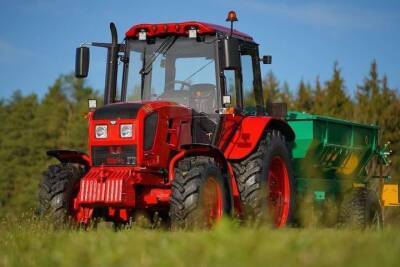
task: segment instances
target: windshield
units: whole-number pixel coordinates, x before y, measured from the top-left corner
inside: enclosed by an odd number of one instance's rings
[[[214,114],[218,107],[218,99],[216,78],[217,76],[215,54],[215,37],[209,37],[202,41],[187,38],[170,36],[166,38],[157,38],[153,41],[128,40],[129,52],[129,68],[127,80],[127,101],[150,100],[163,100],[172,101],[192,108],[199,112],[203,112],[209,114]]]

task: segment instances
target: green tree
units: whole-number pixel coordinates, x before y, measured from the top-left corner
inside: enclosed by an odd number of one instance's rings
[[[8,102],[2,106],[2,122],[0,158],[0,207],[16,208],[20,210],[24,207],[33,207],[29,201],[32,200],[31,196],[35,194],[36,186],[32,187],[30,172],[34,166],[37,155],[35,149],[37,137],[32,130],[37,126],[34,122],[36,113],[38,106],[38,100],[36,95],[22,96],[21,91],[16,91]],[[0,213],[6,209],[1,208]]]
[[[50,163],[57,161],[46,156],[46,151],[50,149],[69,148],[85,150],[87,141],[87,120],[83,117],[87,110],[87,98],[97,98],[97,94],[90,88],[84,85],[83,81],[75,79],[70,75],[60,76],[48,90],[42,101],[38,101],[36,95],[23,96],[19,91],[15,92],[9,101],[0,102],[0,119],[2,123],[0,130],[1,137],[0,146],[0,182],[0,216],[10,211],[15,212],[24,211],[36,207],[36,195],[37,185],[42,173]]]
[[[280,101],[287,104],[288,108],[288,109],[292,110],[294,108],[293,97],[293,96],[290,90],[289,84],[286,82],[284,82],[282,87],[280,90]]]
[[[87,121],[86,116],[88,112],[88,99],[97,99],[99,106],[101,102],[98,96],[91,87],[86,86],[84,80],[75,78],[71,75],[69,76],[64,76],[63,79],[64,88],[68,93],[69,91],[72,98],[69,104],[69,108],[70,110],[67,123],[67,132],[66,130],[67,140],[65,146],[71,149],[86,151],[87,145]]]
[[[312,90],[310,84],[305,84],[303,80],[301,80],[298,88],[295,106],[297,110],[305,112],[309,112],[312,110],[313,106]]]
[[[267,73],[262,82],[263,90],[264,101],[267,102],[275,102],[279,101],[279,92],[280,94],[279,87],[279,82],[278,80],[272,71],[271,71]]]
[[[369,73],[369,77],[365,77],[362,85],[358,86],[356,94],[357,106],[356,113],[356,117],[358,121],[365,123],[377,123],[381,115],[381,110],[383,102],[382,96],[381,94],[382,90],[381,86],[382,82],[379,78],[377,64],[378,63],[374,60],[371,64]]]
[[[326,115],[335,116],[340,118],[347,119],[352,118],[352,103],[350,99],[345,92],[346,91],[344,79],[342,78],[340,69],[337,62],[334,63],[333,73],[331,79],[326,82],[326,96],[323,104],[325,107],[324,114],[322,115]]]
[[[313,93],[313,97],[314,101],[312,109],[312,113],[317,114],[322,114],[326,113],[325,106],[324,108],[324,103],[326,100],[326,90],[323,89],[325,88],[322,88],[319,76],[317,76],[315,83],[315,89]]]

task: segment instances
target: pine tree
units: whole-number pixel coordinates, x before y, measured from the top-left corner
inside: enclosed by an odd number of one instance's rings
[[[48,93],[45,96],[37,112],[37,122],[36,120],[37,127],[36,132],[40,141],[42,149],[48,150],[58,148],[64,148],[64,144],[66,143],[67,133],[67,123],[70,112],[70,106],[68,98],[66,94],[62,78],[60,76],[49,89]]]
[[[86,116],[88,112],[88,99],[97,99],[99,105],[101,104],[99,99],[97,95],[92,88],[86,86],[84,80],[75,78],[71,75],[62,77],[64,85],[65,90],[70,94],[72,98],[69,103],[70,107],[70,112],[68,117],[67,126],[67,133],[66,131],[67,139],[65,145],[67,147],[74,150],[87,151],[87,121]]]
[[[313,106],[312,92],[311,85],[309,84],[305,84],[303,80],[301,80],[297,93],[297,96],[295,105],[297,110],[304,112],[309,112],[312,110]]]
[[[285,81],[280,91],[280,101],[287,104],[288,109],[292,110],[293,109],[294,109],[293,97],[291,92],[290,89],[289,84]]]
[[[327,113],[326,109],[324,107],[324,103],[326,100],[326,93],[324,89],[323,89],[321,85],[319,76],[317,76],[315,83],[315,89],[313,94],[314,102],[312,109],[312,112],[315,114],[323,114]]]
[[[340,118],[347,119],[352,117],[352,103],[349,97],[345,94],[346,89],[345,86],[344,81],[341,75],[341,71],[338,66],[338,62],[335,62],[334,65],[332,77],[329,81],[326,82],[326,97],[323,104],[326,108],[324,116],[325,115],[335,116]]]
[[[363,86],[358,86],[357,90],[356,97],[358,103],[356,113],[357,120],[363,123],[377,123],[380,117],[381,110],[382,106],[381,100],[381,84],[382,82],[379,78],[377,67],[377,62],[374,60],[371,64],[369,74],[369,76],[364,78]]]
[[[264,101],[269,102],[278,102],[279,100],[279,82],[276,77],[272,71],[271,71],[267,73],[262,82],[263,87],[263,91]]]
[[[391,166],[392,170],[392,174],[396,177],[400,177],[400,122],[400,97],[396,91],[396,90],[389,88],[387,76],[385,74],[382,79],[382,88],[380,96],[380,101],[381,109],[379,118],[377,123],[380,127],[380,143],[382,144],[388,141],[392,142],[390,146],[395,153],[390,157],[393,163]]]

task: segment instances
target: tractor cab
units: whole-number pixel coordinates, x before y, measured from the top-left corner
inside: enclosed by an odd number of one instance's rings
[[[132,101],[171,101],[192,108],[195,112],[207,115],[211,120],[216,121],[219,113],[226,112],[226,108],[231,108],[237,112],[248,111],[262,113],[264,109],[259,61],[270,64],[271,56],[265,56],[260,60],[258,52],[258,46],[249,35],[233,30],[233,23],[236,19],[236,14],[230,13],[226,21],[231,21],[231,29],[207,23],[193,21],[177,23],[153,24],[143,24],[135,25],[126,32],[123,44],[118,44],[115,26],[111,24],[111,29],[113,40],[112,44],[96,43],[90,43],[94,46],[106,47],[108,51],[106,84],[104,98],[104,104]],[[86,77],[88,69],[88,47],[82,46],[77,51],[76,77]],[[121,77],[120,86],[117,87],[117,76]]]

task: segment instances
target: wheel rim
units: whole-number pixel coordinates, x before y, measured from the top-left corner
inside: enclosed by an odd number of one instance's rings
[[[209,177],[204,185],[203,190],[201,201],[201,205],[206,225],[210,227],[217,221],[221,218],[223,213],[223,209],[222,192],[220,186],[217,181],[214,177]]]
[[[281,227],[285,225],[287,221],[289,213],[290,203],[290,188],[289,175],[287,167],[284,161],[281,157],[277,156],[272,159],[268,172],[267,183],[267,201],[269,213],[276,227]]]

